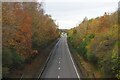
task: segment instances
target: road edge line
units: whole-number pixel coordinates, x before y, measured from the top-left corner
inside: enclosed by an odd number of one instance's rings
[[[41,78],[43,71],[44,73],[45,67],[46,67],[49,60],[52,54],[55,50],[55,49],[58,44],[60,40],[60,38],[58,38],[58,41],[53,48],[50,53],[42,69],[39,75],[38,74],[38,79],[37,80],[39,80],[39,78]]]
[[[68,46],[67,41],[66,44],[68,51],[69,54],[72,62],[73,64],[73,66],[77,75],[78,79],[80,80],[80,78],[79,74],[75,65],[72,57],[69,49]]]

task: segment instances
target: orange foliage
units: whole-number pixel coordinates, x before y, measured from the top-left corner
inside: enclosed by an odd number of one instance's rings
[[[2,15],[3,23],[3,36],[6,36],[2,39],[4,39],[3,45],[8,47],[15,48],[19,54],[26,58],[32,55],[33,50],[33,46],[43,46],[47,44],[51,41],[58,37],[56,25],[49,15],[45,14],[44,15],[44,11],[41,7],[41,4],[36,2],[27,3],[15,2],[13,3],[3,3],[3,5],[2,9],[3,9]]]

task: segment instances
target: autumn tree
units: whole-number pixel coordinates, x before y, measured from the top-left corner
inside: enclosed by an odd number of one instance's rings
[[[104,76],[107,77],[113,77],[120,78],[120,70],[118,69],[119,67],[116,63],[120,64],[119,63],[119,59],[118,46],[119,42],[118,35],[119,30],[118,27],[119,27],[118,22],[119,21],[118,17],[119,12],[115,12],[110,14],[109,13],[105,13],[104,15],[93,19],[87,20],[88,19],[83,19],[83,22],[78,25],[80,26],[75,27],[75,28],[68,31],[68,39],[76,50],[77,50],[80,56],[82,56],[91,63],[95,63],[93,64],[98,67],[103,73],[104,71]],[[77,33],[75,34],[71,32],[77,31]],[[118,58],[118,62],[117,60]]]
[[[2,37],[3,43],[3,47],[2,45],[3,51],[3,72],[4,76],[10,72],[8,71],[12,68],[11,67],[17,68],[18,66],[16,65],[19,65],[19,67],[25,62],[30,59],[32,59],[32,57],[36,55],[35,53],[34,55],[34,50],[36,50],[38,55],[41,50],[42,50],[50,44],[55,40],[57,39],[58,35],[57,25],[55,24],[53,19],[52,19],[50,15],[46,14],[45,13],[44,9],[42,8],[42,4],[37,2],[15,2],[11,3],[7,2],[3,2],[5,3],[2,3],[2,25],[2,33],[3,39]]]

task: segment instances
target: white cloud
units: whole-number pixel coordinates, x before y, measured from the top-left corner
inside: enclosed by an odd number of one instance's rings
[[[111,0],[89,0],[91,1],[85,0],[43,0],[41,1],[50,2],[88,2],[86,3],[93,2],[113,2],[117,1],[118,2],[120,0],[113,0],[115,1]],[[37,0],[40,1],[42,0]]]
[[[91,1],[85,0],[46,0],[45,3],[45,7],[46,13],[50,14],[57,22],[59,22],[60,29],[61,28],[68,28],[75,27],[75,25],[81,22],[86,15],[89,19],[91,18],[94,18],[98,16],[100,16],[104,14],[104,12],[109,12],[109,13],[113,12],[117,10],[118,2],[120,0],[89,0]]]

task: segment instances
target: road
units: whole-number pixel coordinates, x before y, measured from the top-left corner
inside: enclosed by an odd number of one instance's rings
[[[50,58],[46,66],[44,71],[43,72],[41,78],[79,78],[79,75],[75,66],[75,64],[71,56],[71,54],[68,47],[67,40],[67,35],[65,34],[63,34],[56,45],[52,51]]]

